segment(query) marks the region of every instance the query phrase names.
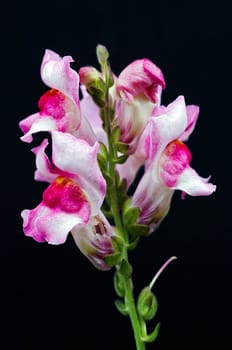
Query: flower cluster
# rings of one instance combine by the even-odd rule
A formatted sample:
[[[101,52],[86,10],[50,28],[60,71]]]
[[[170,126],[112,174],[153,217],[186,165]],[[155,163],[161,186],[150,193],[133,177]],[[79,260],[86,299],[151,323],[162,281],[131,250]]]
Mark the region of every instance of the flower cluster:
[[[57,244],[65,242],[67,235],[71,233],[78,247],[98,269],[106,270],[117,264],[120,259],[123,242],[120,236],[114,214],[115,209],[111,202],[112,195],[118,194],[117,202],[119,215],[124,229],[128,236],[127,243],[133,243],[142,235],[148,235],[157,228],[168,212],[174,191],[180,189],[183,198],[185,194],[193,196],[206,196],[215,191],[215,186],[209,182],[209,178],[201,178],[190,165],[192,155],[185,143],[194,129],[199,113],[199,107],[194,105],[186,105],[184,97],[180,96],[167,106],[161,105],[161,95],[166,86],[162,70],[147,58],[136,60],[130,64],[117,76],[111,72],[105,51],[98,50],[98,59],[103,71],[99,71],[93,67],[82,67],[78,73],[71,68],[72,56],[61,57],[51,50],[46,50],[41,67],[41,78],[49,90],[43,94],[38,103],[39,112],[31,115],[21,121],[19,125],[23,133],[21,140],[28,143],[32,142],[34,133],[49,132],[51,136],[52,150],[51,158],[45,153],[49,142],[46,137],[41,144],[32,149],[36,162],[35,180],[44,181],[49,184],[43,193],[42,200],[36,208],[22,211],[24,234],[33,237],[36,241]],[[129,196],[128,191],[140,169],[144,170],[133,193]]]

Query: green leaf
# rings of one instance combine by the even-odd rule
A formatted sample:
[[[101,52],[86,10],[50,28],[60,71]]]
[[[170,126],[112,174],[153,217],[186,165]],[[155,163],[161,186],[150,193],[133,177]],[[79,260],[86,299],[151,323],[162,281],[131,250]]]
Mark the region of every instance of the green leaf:
[[[118,273],[128,278],[130,278],[132,274],[132,267],[128,261],[124,259],[121,262],[118,272],[120,272]]]
[[[123,220],[126,227],[129,226],[134,225],[137,221],[139,217],[140,211],[138,207],[130,207],[131,200],[129,199],[125,204],[123,210]]]
[[[132,241],[131,239],[130,242],[127,246],[128,250],[132,250],[135,249],[139,242],[140,238],[140,237],[137,236],[135,239],[134,237]]]
[[[98,163],[100,167],[100,168],[102,171],[106,170],[107,164],[107,160],[106,160],[104,155],[100,153],[98,153],[97,156]]]
[[[127,225],[126,228],[128,233],[134,236],[147,236],[149,232],[150,229],[148,225],[140,224],[133,224],[131,225]]]
[[[123,297],[124,297],[125,293],[125,290],[123,282],[122,277],[118,272],[117,270],[114,275],[114,279],[113,280],[114,284],[114,288],[118,296]]]
[[[94,101],[98,107],[103,108],[105,105],[105,100],[103,96],[102,95],[94,94],[90,93],[90,94],[92,97]],[[89,92],[89,89],[86,90]]]
[[[115,235],[111,237],[112,245],[113,243],[113,248],[118,252],[122,252],[124,246],[124,242],[122,238],[118,235]]]
[[[123,142],[119,141],[118,141],[116,142],[115,143],[115,147],[117,151],[124,154],[128,151],[129,145]]]
[[[117,125],[112,128],[112,132],[111,136],[112,140],[114,143],[115,145],[116,141],[117,143],[120,137],[121,131],[118,125]]]
[[[110,267],[111,267],[115,266],[119,264],[122,258],[122,254],[120,253],[114,253],[109,255],[104,258],[105,263]]]
[[[109,64],[108,65],[108,82],[107,87],[109,88],[113,86],[114,84],[114,79],[112,71]]]
[[[122,164],[127,160],[128,156],[129,155],[124,155],[126,154],[119,156],[113,159],[114,163],[117,164]]]
[[[124,303],[121,301],[117,299],[116,301],[115,299],[115,305],[117,309],[122,315],[127,316],[128,314],[128,310]]]
[[[158,336],[160,328],[160,323],[158,323],[153,331],[153,332],[148,335],[144,336],[141,337],[143,338],[141,338],[143,342],[151,343],[155,341]]]

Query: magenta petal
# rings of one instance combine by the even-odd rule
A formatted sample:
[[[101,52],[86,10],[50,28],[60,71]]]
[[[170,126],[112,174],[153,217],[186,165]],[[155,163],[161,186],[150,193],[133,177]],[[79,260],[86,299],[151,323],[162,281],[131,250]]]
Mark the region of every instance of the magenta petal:
[[[25,235],[33,237],[37,241],[42,242],[46,241],[52,244],[59,244],[64,243],[69,232],[73,228],[77,225],[86,224],[89,220],[91,211],[88,199],[82,189],[73,181],[59,176],[43,193],[43,200],[35,209],[29,210],[25,210],[21,213],[25,224],[23,224]]]
[[[119,93],[125,100],[129,101],[133,100],[133,98],[142,93],[146,95],[151,101],[155,103],[157,102],[158,86],[165,89],[165,82],[161,69],[149,60],[145,58],[136,60],[127,66],[121,73],[118,78],[117,83],[117,89]]]

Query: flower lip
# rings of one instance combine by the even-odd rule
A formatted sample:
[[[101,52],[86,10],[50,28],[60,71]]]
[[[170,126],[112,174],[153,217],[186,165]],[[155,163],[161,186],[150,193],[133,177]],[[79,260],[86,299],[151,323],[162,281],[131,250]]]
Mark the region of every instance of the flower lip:
[[[85,194],[77,184],[73,181],[67,178],[60,176],[58,176],[54,182],[44,191],[43,196],[43,201],[45,205],[53,209],[58,208],[63,211],[67,213],[78,213],[84,209],[85,212],[88,213],[87,218],[90,213],[90,206],[87,198]]]
[[[177,182],[178,175],[182,173],[184,169],[188,167],[191,161],[192,157],[190,152],[187,146],[182,142],[178,140],[174,140],[168,144],[166,148],[161,156],[160,163],[160,172],[162,180],[165,182],[166,186],[171,187],[175,186]]]

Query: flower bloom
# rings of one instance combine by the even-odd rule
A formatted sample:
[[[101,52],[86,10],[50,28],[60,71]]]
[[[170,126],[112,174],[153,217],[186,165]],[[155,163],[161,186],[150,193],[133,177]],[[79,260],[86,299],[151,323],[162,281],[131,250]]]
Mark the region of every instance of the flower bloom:
[[[199,108],[196,106],[185,106],[184,96],[179,96],[175,101],[166,107],[162,106],[154,109],[153,113],[146,126],[140,140],[137,151],[140,157],[145,160],[145,172],[136,189],[132,199],[132,206],[139,207],[141,212],[138,223],[141,223],[150,225],[150,232],[156,229],[168,212],[173,194],[175,190],[181,190],[183,195],[186,193],[193,196],[204,196],[209,195],[215,191],[216,186],[208,182],[209,178],[206,179],[199,176],[194,169],[190,168],[191,154],[188,147],[182,142],[187,139],[194,128],[198,116]]]
[[[25,235],[33,237],[38,242],[47,242],[53,244],[59,244],[64,243],[70,230],[73,234],[76,242],[82,252],[100,269],[109,269],[104,261],[104,257],[114,252],[111,240],[113,232],[100,210],[106,191],[106,184],[98,166],[97,160],[98,142],[91,146],[83,140],[77,139],[72,135],[60,132],[51,131],[53,148],[52,155],[52,164],[44,151],[49,143],[45,139],[41,145],[33,149],[36,156],[36,161],[37,169],[35,173],[35,179],[41,181],[46,181],[50,183],[43,193],[42,201],[35,209],[22,211],[23,225]]]
[[[21,121],[19,125],[24,134],[21,138],[22,141],[28,142],[32,142],[32,134],[41,131],[50,131],[55,130],[73,134],[78,133],[91,144],[95,144],[96,138],[90,125],[81,114],[79,96],[79,77],[76,71],[71,68],[69,63],[73,62],[72,56],[65,56],[62,58],[57,54],[50,50],[46,50],[43,59],[41,66],[41,76],[42,80],[50,89],[42,95],[38,102],[39,112],[31,115]]]

